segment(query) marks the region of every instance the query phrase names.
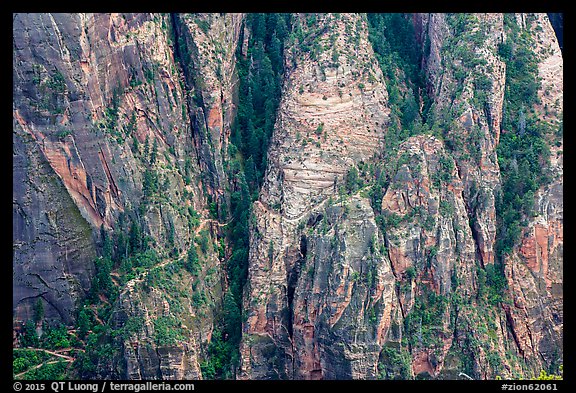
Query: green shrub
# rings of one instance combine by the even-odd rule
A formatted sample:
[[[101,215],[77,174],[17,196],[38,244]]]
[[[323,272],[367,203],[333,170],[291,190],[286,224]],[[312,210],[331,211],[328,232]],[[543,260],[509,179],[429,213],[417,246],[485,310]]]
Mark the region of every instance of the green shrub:
[[[186,270],[192,274],[192,275],[196,276],[199,274],[201,267],[196,249],[194,245],[192,245],[189,250],[188,253],[185,265]]]
[[[180,323],[175,317],[171,316],[163,316],[159,317],[153,321],[154,327],[154,340],[158,346],[169,346],[178,344],[180,342],[185,340],[185,335]]]
[[[42,334],[41,345],[42,347],[48,349],[58,349],[67,348],[71,346],[71,341],[66,326],[61,324],[61,325],[46,328],[43,335]]]

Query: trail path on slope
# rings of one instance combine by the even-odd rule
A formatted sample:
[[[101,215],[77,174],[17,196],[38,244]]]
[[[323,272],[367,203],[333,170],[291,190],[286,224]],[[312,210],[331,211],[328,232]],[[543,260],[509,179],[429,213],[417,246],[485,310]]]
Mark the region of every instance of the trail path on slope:
[[[58,363],[62,361],[65,361],[70,363],[75,361],[74,357],[62,354],[62,352],[68,352],[72,350],[84,352],[84,349],[74,348],[67,348],[61,349],[54,351],[49,350],[40,348],[22,348],[24,349],[33,351],[44,352],[49,354],[64,359],[62,360],[47,360],[20,373],[15,375],[14,378],[19,378],[31,371],[39,368],[45,365]]]
[[[146,278],[150,271],[162,268],[171,263],[178,262],[182,261],[187,255],[187,253],[183,253],[178,259],[165,259],[159,264],[153,266],[149,269],[140,274],[139,277],[134,278],[126,283],[126,284],[120,295],[124,295],[127,291],[132,289],[136,283],[141,283]],[[215,223],[218,227],[222,227],[230,224],[232,220],[224,223],[221,223],[215,219],[207,218],[202,218],[198,226],[195,230],[194,235],[195,237],[199,235],[199,233],[207,223]]]
[[[316,205],[312,207],[298,216],[293,218],[289,218],[286,216],[281,216],[282,222],[295,223],[301,221],[303,217],[309,214],[313,211],[319,210],[321,208],[330,200],[330,195]],[[361,194],[360,193],[369,191],[373,186],[372,184],[369,184],[357,190],[354,194],[348,195],[343,195],[343,196],[336,194],[337,199],[332,201],[334,205],[338,204],[343,203],[349,199],[357,196]]]
[[[19,378],[28,373],[45,365],[59,363],[57,362],[65,361],[70,363],[75,361],[74,357],[62,354],[64,352],[75,350],[84,352],[84,349],[72,348],[66,348],[53,351],[40,348],[25,348],[29,350],[44,352],[62,359],[63,360],[47,360],[20,373],[14,376],[14,378]],[[136,283],[143,282],[151,270],[163,268],[170,263],[181,261],[187,256],[187,253],[183,253],[177,260],[171,259],[166,259],[142,273],[137,277],[127,282],[120,295],[122,295],[133,288]],[[221,227],[228,225],[232,220],[222,223],[214,219],[208,218],[202,218],[194,233],[195,237],[199,235],[200,231],[205,227],[207,223],[211,223]],[[111,272],[112,280],[118,285],[120,276],[117,272]],[[104,323],[99,319],[97,311],[94,306],[93,311],[97,321],[103,325]]]
[[[34,366],[29,369],[14,376],[14,378],[19,378],[29,372],[39,368],[45,365],[51,364],[55,364],[64,361],[68,362],[72,362],[75,360],[69,360],[65,359],[65,360],[50,361],[46,361]]]

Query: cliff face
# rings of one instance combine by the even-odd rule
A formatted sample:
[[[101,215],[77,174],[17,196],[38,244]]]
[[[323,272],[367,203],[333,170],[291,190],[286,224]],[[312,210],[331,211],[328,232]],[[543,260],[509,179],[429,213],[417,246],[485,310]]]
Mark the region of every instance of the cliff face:
[[[227,204],[229,199],[225,192],[226,180],[224,166],[231,126],[236,113],[235,108],[237,104],[237,79],[235,54],[243,18],[242,14],[215,15],[211,14],[186,14],[173,16],[178,39],[178,54],[181,60],[189,99],[190,114],[193,124],[193,140],[199,156],[198,165],[208,189],[208,194],[220,206]]]
[[[457,165],[463,179],[466,201],[481,200],[476,206],[468,206],[474,222],[473,229],[480,259],[483,264],[494,264],[494,247],[496,232],[494,191],[499,187],[500,179],[496,155],[496,147],[498,143],[501,123],[506,71],[505,64],[497,57],[497,49],[504,36],[502,14],[472,14],[465,28],[460,28],[464,37],[455,35],[445,14],[433,14],[423,17],[423,25],[430,41],[430,55],[424,60],[429,82],[429,93],[433,101],[432,110],[438,116],[452,119],[451,128],[445,132],[450,135],[448,140],[454,153]],[[484,102],[478,101],[479,81],[491,81],[483,88]],[[460,54],[468,51],[468,60],[464,60]],[[470,195],[476,191],[478,195]]]
[[[99,228],[110,231],[120,228],[118,217],[123,214],[142,225],[142,235],[165,259],[164,264],[169,265],[185,256],[195,237],[205,231],[210,245],[219,229],[208,217],[207,195],[222,195],[225,181],[221,161],[233,112],[234,51],[238,33],[219,41],[214,38],[232,24],[239,25],[242,16],[215,17],[209,32],[190,37],[205,48],[183,60],[178,58],[175,45],[186,51],[186,42],[175,43],[175,37],[182,24],[173,20],[170,15],[132,14],[16,14],[14,20],[14,248],[14,285],[13,303],[16,326],[32,318],[32,306],[40,296],[47,304],[45,318],[73,324],[76,314],[75,309],[90,289],[97,243],[101,242]],[[142,292],[144,277],[130,281],[121,293],[114,321],[119,329],[130,317],[144,321],[143,328],[117,343],[123,348],[125,378],[161,378],[199,377],[196,342],[208,342],[212,328],[212,309],[217,299],[221,271],[215,251],[210,246],[205,256],[199,293],[210,284],[211,307],[186,307],[187,311],[156,308],[169,297],[176,301],[188,296],[185,292],[177,293]],[[192,318],[201,309],[204,315],[200,322],[187,324],[184,349],[174,343],[166,348],[154,341],[153,322],[162,317]],[[222,71],[229,79],[216,80],[206,51],[214,50],[217,45],[223,57]],[[185,76],[191,63],[204,63],[197,72],[207,74],[205,85],[189,87]],[[203,179],[207,164],[217,168],[216,179]],[[199,223],[193,227],[189,211],[197,211]],[[191,99],[194,93],[206,98],[197,103]],[[213,279],[204,279],[204,272],[215,271]]]
[[[144,276],[128,282],[120,295],[114,318],[114,326],[121,328],[133,322],[138,327],[117,342],[123,349],[123,358],[118,362],[127,379],[203,379],[200,366],[202,352],[211,339],[214,327],[215,314],[221,307],[224,280],[225,274],[216,249],[217,237],[221,237],[221,230],[216,219],[206,217],[207,203],[203,200],[201,206],[203,213],[197,226],[192,228],[192,240],[203,235],[203,231],[211,237],[205,240],[207,249],[201,259],[200,273],[194,274],[173,267],[189,257],[184,253],[178,260],[168,259],[146,272]],[[225,156],[233,111],[233,88],[235,73],[234,51],[237,45],[239,27],[242,15],[214,16],[199,15],[191,16],[174,16],[175,29],[178,35],[179,57],[182,67],[184,86],[188,100],[184,105],[187,109],[191,124],[192,147],[195,152],[195,161],[191,166],[198,174],[196,179],[201,180],[197,185],[207,197],[219,206],[225,205],[228,197],[223,193],[227,182],[222,164]],[[199,21],[207,21],[208,28],[204,32],[198,26]],[[219,56],[215,62],[212,54],[217,50]],[[219,74],[228,76],[224,80]]]
[[[550,182],[535,193],[535,210],[527,225],[523,230],[520,243],[506,261],[506,275],[514,300],[514,305],[505,309],[511,320],[522,352],[541,359],[544,364],[561,362],[562,356],[563,324],[563,140],[561,132],[563,117],[563,65],[562,56],[556,37],[549,20],[545,14],[537,14],[530,18],[525,28],[534,33],[535,47],[534,51],[538,54],[538,74],[541,79],[541,85],[538,94],[540,102],[535,109],[538,117],[549,123],[552,131],[545,137],[550,151],[550,164],[548,171]]]
[[[402,51],[389,56],[372,39],[372,20],[363,14],[294,14],[285,34],[281,99],[265,162],[266,168],[261,189],[254,192],[249,228],[248,278],[243,290],[239,361],[228,372],[240,379],[459,379],[461,371],[477,379],[526,377],[562,363],[563,313],[563,59],[556,35],[547,14],[416,14],[405,17],[412,30],[397,24],[398,36],[414,30],[413,40],[421,45],[416,69],[424,82],[416,88]],[[267,29],[239,14],[15,14],[13,49],[13,323],[16,330],[35,317],[38,298],[44,304],[45,321],[75,326],[84,299],[95,298],[101,303],[88,305],[95,320],[112,331],[113,357],[102,360],[97,377],[128,379],[204,379],[215,350],[209,343],[229,344],[216,327],[218,318],[226,320],[225,293],[229,293],[231,264],[239,260],[227,230],[245,162],[242,148],[229,141],[239,105],[237,56],[248,63],[251,29]],[[109,276],[116,295],[94,291],[103,261],[113,259]],[[403,124],[399,98],[406,100],[414,92],[418,126]],[[528,161],[540,163],[541,177],[528,177]],[[529,192],[516,180],[523,174],[531,185]],[[518,71],[518,63],[527,58],[532,66]],[[106,256],[107,238],[116,242]],[[522,75],[535,73],[534,84]]]
[[[521,31],[534,39],[533,51],[540,83],[537,102],[534,107],[535,118],[550,129],[543,140],[550,150],[550,159],[546,172],[550,177],[549,183],[539,189],[534,196],[534,210],[515,249],[503,258],[504,271],[508,285],[507,296],[514,301],[512,305],[505,301],[494,317],[501,329],[494,332],[488,324],[489,346],[484,333],[472,333],[481,344],[474,355],[474,371],[484,379],[494,373],[517,375],[521,372],[518,365],[527,372],[538,373],[538,369],[561,362],[562,314],[561,298],[562,232],[562,139],[557,130],[562,125],[562,59],[556,38],[546,14],[529,15],[516,15],[515,19]],[[462,186],[453,194],[462,196],[466,209],[458,213],[457,203],[450,202],[457,217],[468,218],[464,226],[456,225],[472,235],[476,258],[483,267],[495,263],[497,199],[502,193],[502,182],[497,154],[500,132],[515,132],[508,127],[503,127],[504,94],[508,79],[506,65],[499,57],[500,47],[512,33],[504,25],[502,15],[481,14],[469,16],[458,45],[451,34],[460,26],[449,20],[446,15],[424,15],[419,18],[430,41],[430,54],[423,62],[429,77],[429,91],[433,100],[432,114],[441,117],[449,112],[454,120],[448,133],[462,135],[462,138],[445,137],[446,146],[451,150]],[[482,280],[478,275],[457,275],[461,287]],[[453,56],[463,48],[474,51],[475,64],[467,65],[466,56]],[[496,351],[503,362],[498,372],[490,351]],[[519,361],[504,355],[503,348],[516,353]],[[465,313],[472,320],[478,319],[477,311]],[[473,251],[462,259],[469,262],[475,258]],[[470,47],[470,42],[476,42],[476,47]],[[548,270],[549,260],[553,267]]]
[[[275,131],[269,151],[269,164],[260,198],[253,206],[256,223],[252,225],[248,285],[245,291],[245,311],[247,316],[241,348],[241,378],[360,378],[374,373],[379,350],[378,343],[389,331],[393,283],[389,264],[380,253],[367,258],[369,239],[378,235],[367,197],[358,196],[346,203],[350,211],[344,220],[344,206],[332,206],[348,169],[370,159],[377,151],[387,119],[386,92],[383,78],[367,40],[366,22],[359,15],[320,15],[315,25],[307,27],[305,15],[301,15],[296,22],[303,26],[305,43],[313,48],[311,53],[301,53],[296,45],[290,49],[286,61],[291,67],[286,78]],[[381,289],[369,300],[366,286],[350,279],[373,268]],[[366,326],[366,319],[359,311],[379,303],[379,330]],[[332,50],[316,49],[326,46]],[[314,233],[322,227],[322,234]]]
[[[424,48],[422,66],[427,75],[428,119],[442,123],[441,140],[427,135],[411,137],[401,144],[388,167],[389,184],[381,190],[381,206],[372,205],[368,196],[379,185],[367,178],[361,191],[341,192],[347,185],[349,169],[378,163],[374,150],[364,148],[387,140],[388,117],[377,118],[376,113],[389,114],[385,82],[375,70],[368,88],[362,80],[340,82],[349,66],[351,77],[367,73],[343,62],[340,54],[363,46],[342,46],[341,30],[361,42],[367,38],[361,16],[324,16],[304,41],[313,47],[327,36],[333,41],[318,52],[287,55],[286,62],[292,66],[287,75],[263,190],[254,206],[255,223],[252,227],[249,282],[245,292],[245,321],[240,378],[282,378],[311,379],[419,377],[458,378],[461,371],[479,378],[533,374],[561,359],[562,313],[561,305],[562,189],[561,141],[549,139],[552,182],[535,194],[536,211],[530,219],[519,245],[503,261],[507,287],[497,284],[497,220],[502,183],[497,151],[503,122],[507,69],[500,52],[508,31],[501,14],[472,14],[463,18],[440,14],[414,15],[415,29]],[[536,117],[557,126],[561,120],[561,58],[555,36],[545,15],[514,16],[535,40],[539,75],[542,79]],[[346,99],[346,87],[362,83],[363,108],[345,111],[354,106],[355,94]],[[338,130],[340,154],[333,156],[333,129]],[[324,61],[332,49],[332,60],[342,66],[334,72]],[[370,94],[383,97],[374,113],[368,99]],[[370,143],[373,127],[383,127],[381,134]],[[347,18],[355,19],[356,30],[345,27]],[[376,64],[369,50],[363,64]],[[515,300],[494,304],[494,296]],[[353,134],[353,146],[348,145],[348,135]],[[349,119],[361,127],[346,126]],[[333,96],[336,83],[340,99]],[[336,19],[325,27],[323,21]]]
[[[465,201],[463,197],[463,181],[452,158],[448,156],[442,144],[438,139],[428,136],[418,136],[410,138],[400,146],[397,169],[383,198],[382,213],[386,220],[385,231],[386,247],[397,281],[397,291],[402,313],[402,330],[411,347],[411,374],[416,375],[423,373],[435,376],[444,368],[444,361],[449,350],[457,346],[458,316],[461,307],[450,304],[456,299],[461,299],[465,302],[470,301],[475,294],[476,282],[475,250],[472,232],[468,224]],[[423,304],[434,313],[434,319],[428,322],[422,318],[420,311]],[[422,299],[430,300],[431,293],[439,299],[439,303],[422,303]]]

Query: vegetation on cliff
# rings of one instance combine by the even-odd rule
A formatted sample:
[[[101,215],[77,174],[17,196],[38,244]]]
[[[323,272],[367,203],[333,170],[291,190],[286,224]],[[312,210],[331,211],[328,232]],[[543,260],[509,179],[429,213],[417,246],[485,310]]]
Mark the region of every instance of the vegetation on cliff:
[[[237,116],[233,126],[230,139],[228,171],[231,182],[231,214],[228,235],[232,250],[226,269],[229,288],[225,296],[222,312],[218,322],[218,326],[208,347],[208,356],[202,367],[203,376],[208,379],[229,379],[234,377],[234,373],[239,361],[238,347],[241,339],[243,289],[247,279],[249,244],[249,223],[252,201],[257,198],[267,164],[267,150],[275,122],[277,109],[280,101],[284,67],[283,62],[284,41],[288,33],[290,24],[290,14],[249,14],[245,20],[248,44],[246,54],[242,53],[242,39],[236,54],[239,78],[239,98]]]
[[[537,54],[532,50],[534,44],[529,27],[521,30],[513,15],[506,14],[504,18],[507,38],[498,48],[500,57],[507,65],[505,99],[503,110],[502,132],[497,151],[502,180],[502,190],[497,201],[498,230],[496,248],[500,263],[505,254],[509,254],[518,243],[522,228],[526,226],[526,221],[533,213],[535,194],[538,189],[550,181],[548,172],[550,151],[547,140],[551,132],[549,125],[540,120],[533,107],[540,102],[537,93],[539,89],[538,64]]]

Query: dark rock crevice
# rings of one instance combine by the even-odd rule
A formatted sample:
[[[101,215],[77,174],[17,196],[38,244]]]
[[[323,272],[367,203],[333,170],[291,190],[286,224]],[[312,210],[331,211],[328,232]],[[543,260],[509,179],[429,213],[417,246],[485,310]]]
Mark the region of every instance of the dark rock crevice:
[[[520,354],[524,357],[524,351],[520,343],[520,339],[518,337],[516,333],[515,326],[515,324],[512,316],[509,307],[505,307],[505,312],[507,325]]]
[[[485,261],[480,251],[481,233],[480,235],[477,222],[479,201],[480,195],[476,188],[475,182],[468,189],[463,191],[462,195],[468,218],[468,226],[469,226],[474,244],[475,253],[475,257],[480,263],[483,269],[485,266]],[[460,177],[460,168],[457,162],[455,160],[459,175]]]
[[[563,54],[563,13],[549,13],[547,14],[549,18],[556,35],[560,49]]]
[[[176,65],[181,81],[183,80],[184,105],[187,113],[190,119],[189,123],[191,132],[192,141],[197,140],[197,128],[194,121],[195,113],[190,110],[190,102],[192,99],[189,93],[191,91],[189,82],[193,77],[189,74],[193,71],[189,69],[189,57],[187,49],[187,40],[185,39],[185,35],[183,23],[179,20],[179,16],[174,13],[170,13],[170,29],[173,33],[174,43],[171,47]],[[199,154],[196,154],[197,162],[200,166]],[[196,148],[197,148],[195,143],[191,144]]]
[[[188,115],[191,135],[191,140],[197,165],[200,170],[202,182],[208,195],[208,203],[215,203],[219,218],[223,219],[230,202],[228,197],[221,191],[226,188],[226,175],[223,169],[223,163],[225,155],[225,149],[218,151],[215,146],[219,139],[213,133],[220,133],[221,138],[225,134],[224,130],[217,130],[212,127],[209,118],[213,113],[215,108],[210,103],[210,98],[205,101],[204,95],[211,96],[210,88],[216,88],[208,83],[209,79],[201,65],[205,60],[196,43],[194,34],[183,17],[173,13],[171,17],[171,29],[174,33],[174,42],[173,49],[176,62],[183,78],[184,100],[185,110]],[[221,95],[225,94],[220,87]]]
[[[307,258],[308,248],[308,240],[305,235],[302,235],[300,239],[300,243],[299,247],[300,255],[293,268],[288,272],[286,293],[287,299],[287,313],[286,328],[291,341],[293,338],[293,318],[294,314],[293,305],[295,292],[302,267]]]

